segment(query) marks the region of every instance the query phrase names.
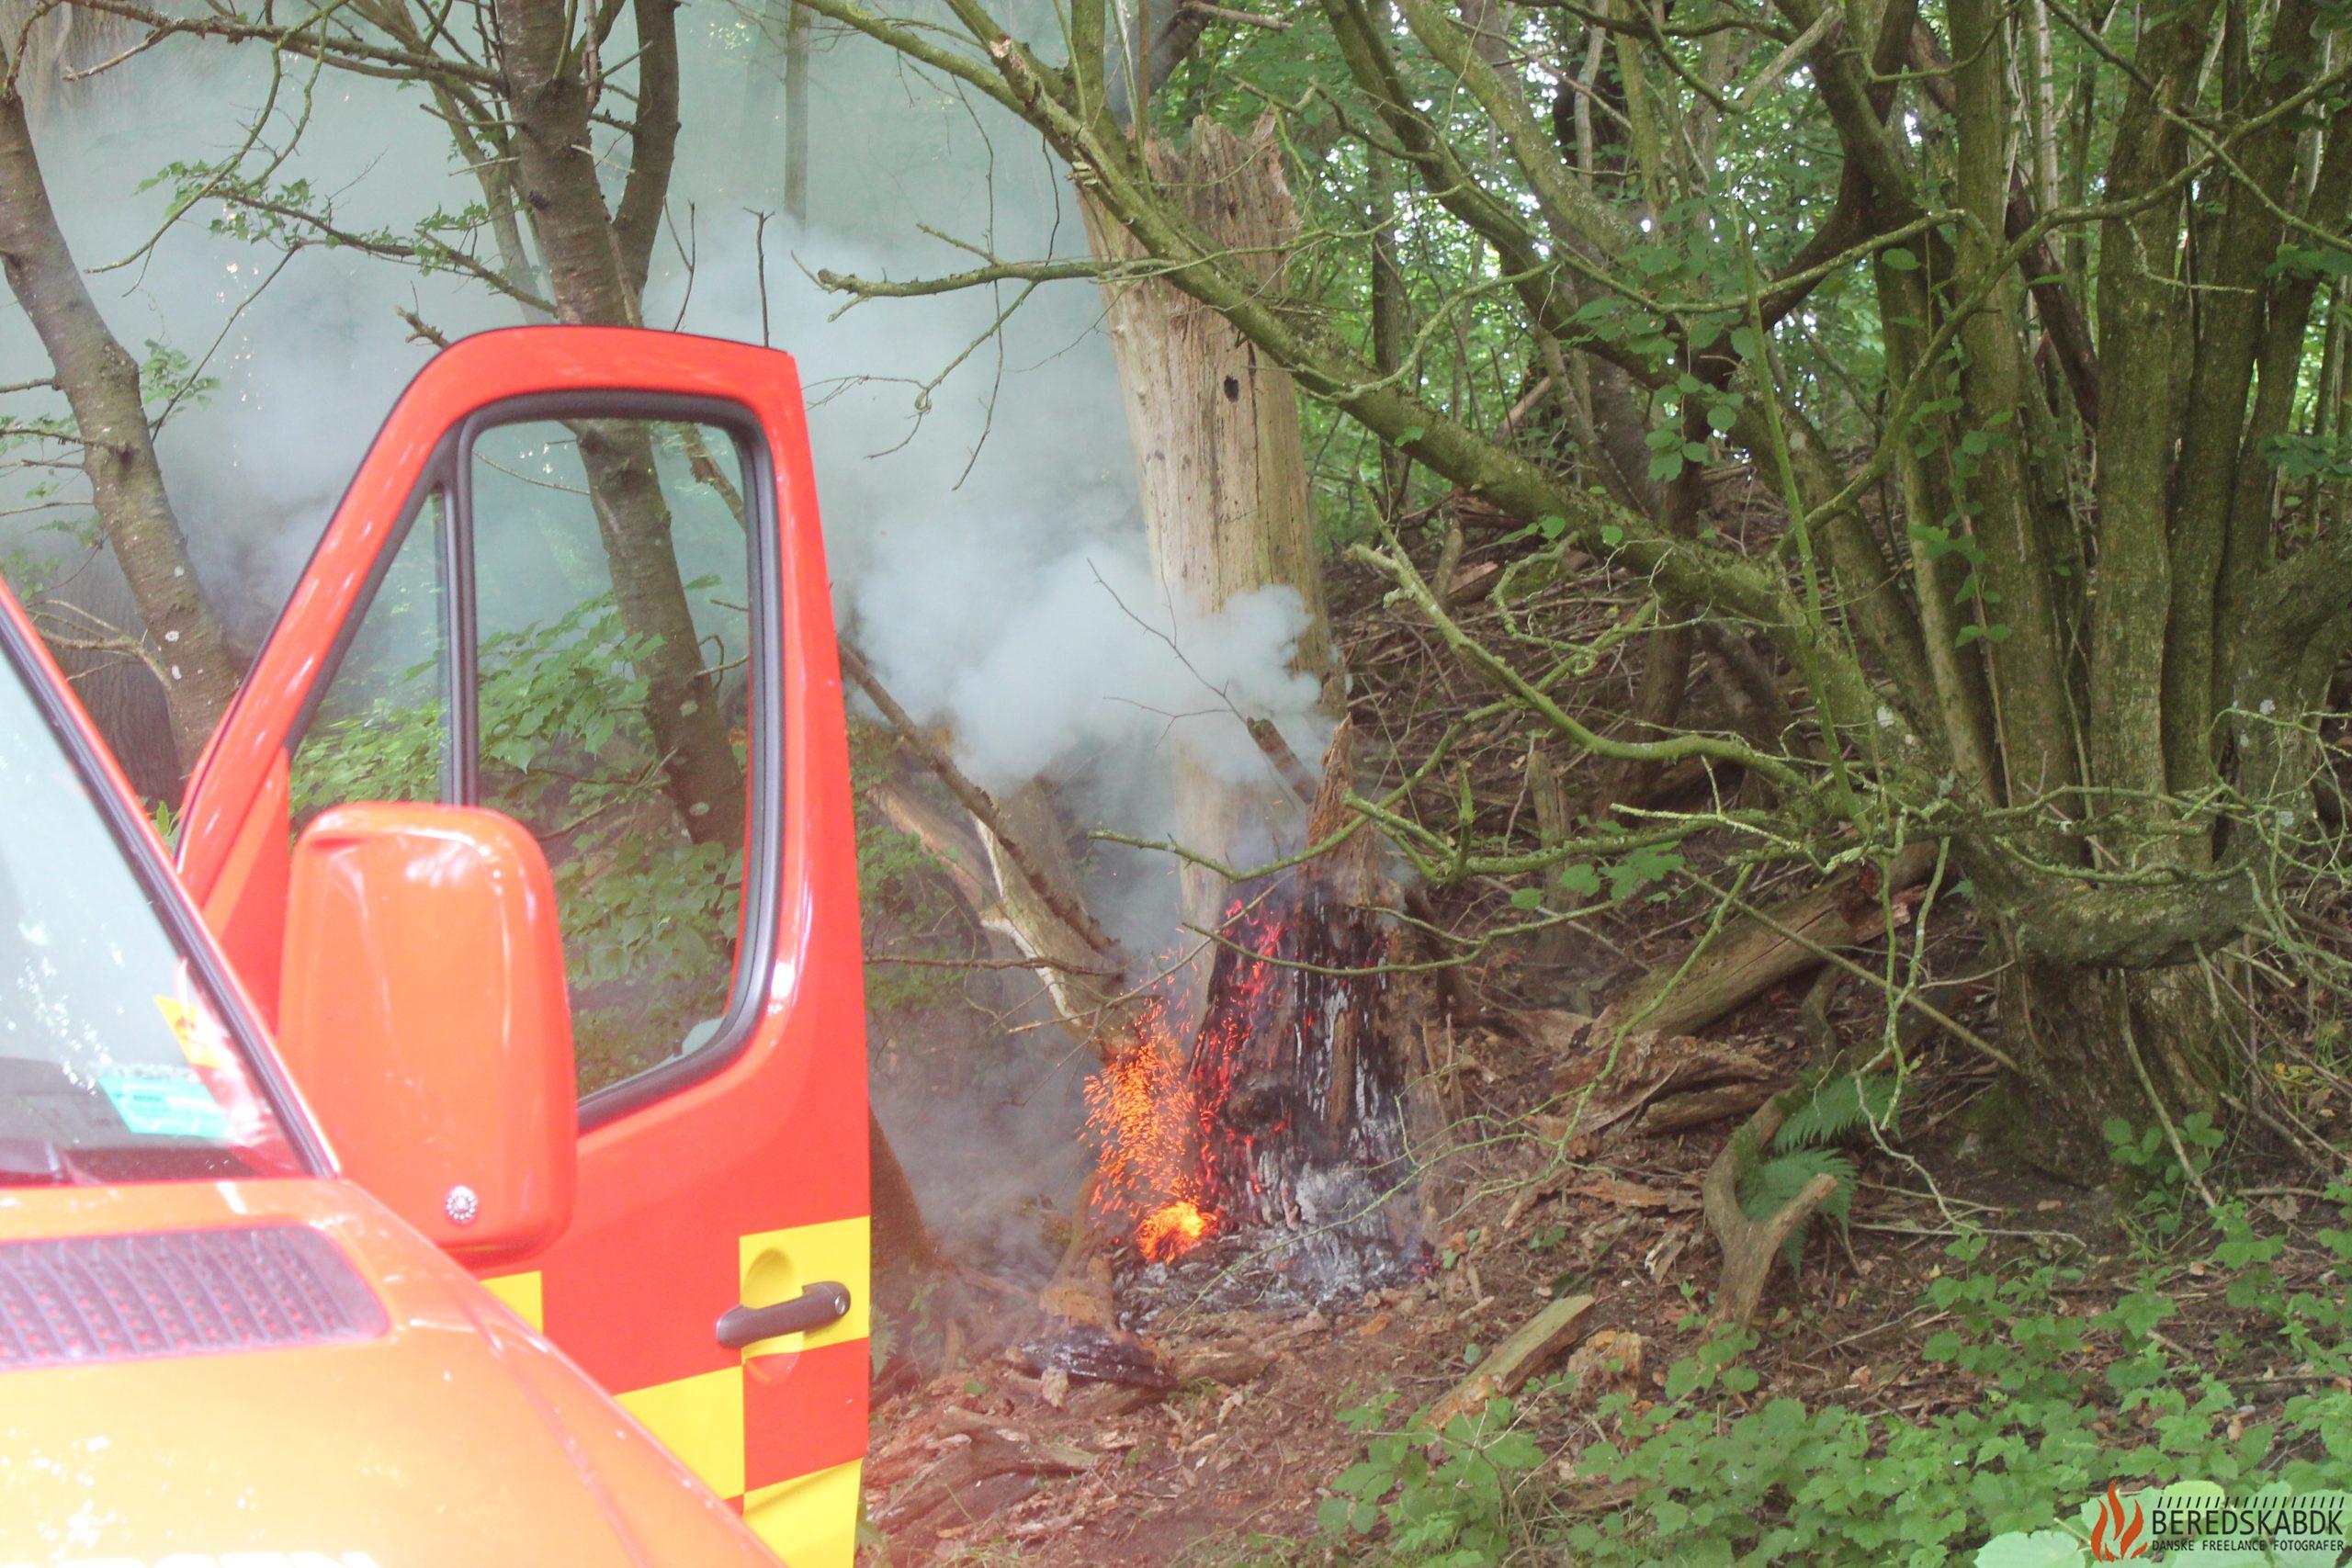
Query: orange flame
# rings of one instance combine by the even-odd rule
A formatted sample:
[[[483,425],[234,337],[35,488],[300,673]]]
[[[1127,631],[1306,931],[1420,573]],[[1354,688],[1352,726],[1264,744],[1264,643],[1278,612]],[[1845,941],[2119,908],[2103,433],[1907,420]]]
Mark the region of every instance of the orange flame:
[[[1180,1199],[1163,1205],[1140,1220],[1136,1234],[1136,1244],[1147,1259],[1164,1262],[1182,1254],[1214,1228],[1214,1219],[1190,1200]]]
[[[2114,1562],[2147,1556],[2150,1548],[2144,1537],[2145,1522],[2143,1511],[2136,1498],[2127,1504],[2118,1494],[2115,1483],[2111,1481],[2098,1509],[2089,1545],[2095,1562]]]
[[[1151,1261],[1165,1262],[1182,1253],[1215,1227],[1201,1184],[1203,1111],[1190,1077],[1157,1007],[1147,1017],[1143,1039],[1129,1053],[1107,1065],[1086,1084],[1089,1126],[1102,1147],[1096,1173],[1096,1202],[1107,1212],[1135,1216],[1138,1249]]]
[[[1223,1222],[1220,1154],[1230,1164],[1231,1145],[1250,1142],[1218,1119],[1252,1052],[1276,978],[1275,965],[1252,959],[1236,963],[1189,1048],[1179,1041],[1164,998],[1154,999],[1145,1011],[1135,1047],[1102,1068],[1086,1085],[1089,1128],[1100,1148],[1094,1201],[1105,1213],[1129,1216],[1138,1249],[1148,1261],[1168,1262],[1218,1231]],[[1227,919],[1238,944],[1263,952],[1278,948],[1287,926],[1279,917],[1247,912],[1237,900]],[[1184,967],[1170,964],[1171,980]]]

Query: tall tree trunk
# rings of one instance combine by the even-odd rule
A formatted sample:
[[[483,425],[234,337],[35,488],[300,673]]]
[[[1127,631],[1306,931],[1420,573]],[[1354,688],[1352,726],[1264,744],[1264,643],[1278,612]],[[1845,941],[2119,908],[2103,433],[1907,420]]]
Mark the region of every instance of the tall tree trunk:
[[[640,296],[662,216],[679,122],[674,0],[637,0],[640,76],[632,161],[617,211],[608,211],[589,139],[591,97],[567,27],[574,12],[553,0],[503,0],[497,6],[519,179],[560,317],[567,322],[609,326],[641,326]],[[640,671],[648,682],[647,717],[664,759],[665,785],[695,841],[740,846],[742,840],[742,781],[700,651],[671,543],[672,517],[656,479],[650,433],[641,423],[583,425],[579,448],[599,520],[623,625],[648,648]]]
[[[785,65],[786,120],[784,199],[785,213],[795,222],[805,226],[809,217],[808,187],[809,163],[810,119],[808,96],[813,14],[796,0],[789,0],[789,17],[786,35]]]
[[[926,1224],[915,1191],[877,1117],[869,1110],[870,1190],[875,1272],[881,1282],[876,1288],[895,1300],[910,1297],[919,1282],[932,1272],[937,1262],[937,1248]]]
[[[110,332],[85,285],[50,201],[22,99],[12,90],[0,95],[0,267],[43,344],[71,408],[99,524],[128,584],[155,655],[151,663],[162,679],[181,766],[192,764],[234,694],[239,670],[188,561],[185,537],[168,496],[146,416],[138,364]]]
[[[1408,293],[1399,256],[1399,174],[1395,158],[1378,148],[1367,147],[1365,155],[1372,221],[1368,294],[1372,357],[1375,369],[1385,377],[1396,375],[1404,364]],[[1392,522],[1403,508],[1411,469],[1410,455],[1392,443],[1380,444],[1381,485],[1377,502],[1383,520]],[[1391,0],[1375,0],[1377,16],[1384,28],[1393,23]]]
[[[1187,620],[1214,615],[1238,595],[1274,586],[1295,590],[1306,611],[1295,667],[1320,681],[1329,674],[1332,656],[1295,382],[1217,313],[1163,282],[1146,280],[1106,286],[1106,315],[1125,400],[1152,558],[1162,586]],[[1246,140],[1203,118],[1182,152],[1151,141],[1145,151],[1155,179],[1186,214],[1263,279],[1275,280],[1297,230],[1297,216],[1280,165],[1280,143],[1271,117]],[[1184,754],[1176,762],[1177,833],[1188,847],[1220,859],[1252,855],[1263,848],[1253,837],[1268,824],[1298,819],[1299,806],[1276,779],[1236,784]],[[1213,928],[1223,917],[1227,887],[1216,872],[1188,863],[1182,870],[1182,907],[1188,922]],[[1096,255],[1116,261],[1137,254],[1133,240],[1089,203],[1085,220]]]

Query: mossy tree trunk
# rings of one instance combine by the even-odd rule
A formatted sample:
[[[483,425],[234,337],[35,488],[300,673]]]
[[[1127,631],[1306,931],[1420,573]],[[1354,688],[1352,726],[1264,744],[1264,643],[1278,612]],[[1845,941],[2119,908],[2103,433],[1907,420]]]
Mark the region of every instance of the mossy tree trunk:
[[[13,62],[0,57],[8,75],[0,91],[0,268],[46,350],[58,387],[67,400],[99,527],[130,590],[145,637],[129,636],[129,650],[153,669],[164,690],[181,769],[191,766],[234,694],[240,671],[222,628],[191,568],[185,536],[167,491],[151,431],[140,366],[111,331],[96,308],[51,207]]]
[[[497,7],[516,185],[535,233],[559,321],[599,326],[641,326],[641,297],[662,220],[680,129],[676,0],[633,0],[638,72],[628,168],[616,204],[608,206],[589,133],[600,84],[592,80],[582,42],[571,30],[580,13],[556,0],[503,0]],[[639,671],[648,682],[647,717],[661,751],[667,788],[689,835],[698,843],[741,844],[743,783],[696,639],[672,541],[672,517],[656,474],[650,431],[639,421],[583,425],[579,445],[624,626],[643,649]]]

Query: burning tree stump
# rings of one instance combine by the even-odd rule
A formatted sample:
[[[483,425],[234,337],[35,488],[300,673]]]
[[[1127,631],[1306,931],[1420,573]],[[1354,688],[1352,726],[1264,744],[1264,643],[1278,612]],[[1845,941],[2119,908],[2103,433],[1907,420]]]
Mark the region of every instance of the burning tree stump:
[[[1216,937],[1198,1029],[1182,1047],[1161,1029],[1098,1079],[1094,1122],[1104,1142],[1096,1201],[1128,1228],[1142,1263],[1174,1267],[1198,1252],[1217,1272],[1245,1259],[1262,1259],[1280,1278],[1270,1280],[1244,1267],[1239,1292],[1320,1302],[1416,1275],[1426,1263],[1410,1154],[1407,1015],[1419,982],[1395,971],[1399,938],[1379,911],[1396,894],[1379,874],[1371,838],[1360,832],[1293,873],[1241,888]],[[1345,726],[1332,742],[1309,829],[1311,841],[1329,841],[1351,818],[1343,803],[1351,773],[1351,739]]]
[[[1420,1272],[1428,1258],[1409,1150],[1419,1121],[1410,1108],[1414,1043],[1424,1037],[1432,990],[1424,974],[1399,971],[1400,934],[1381,912],[1398,899],[1378,868],[1375,840],[1346,804],[1354,773],[1351,731],[1343,723],[1329,747],[1306,827],[1309,842],[1330,846],[1299,868],[1235,889],[1227,915],[1211,937],[1198,998],[1128,983],[1141,969],[1087,914],[1039,785],[997,800],[972,784],[850,652],[843,660],[909,745],[971,817],[978,831],[895,778],[879,794],[891,820],[932,848],[961,897],[1032,963],[1058,1018],[1104,1062],[1089,1089],[1091,1129],[1101,1149],[1083,1235],[1075,1237],[1041,1303],[1051,1317],[1114,1330],[1124,1317],[1102,1269],[1113,1263],[1198,1267],[1204,1283],[1241,1264],[1228,1300],[1321,1302],[1398,1280]],[[1203,967],[1188,961],[1169,971],[1178,987]],[[1199,1014],[1197,1029],[1171,1021]]]

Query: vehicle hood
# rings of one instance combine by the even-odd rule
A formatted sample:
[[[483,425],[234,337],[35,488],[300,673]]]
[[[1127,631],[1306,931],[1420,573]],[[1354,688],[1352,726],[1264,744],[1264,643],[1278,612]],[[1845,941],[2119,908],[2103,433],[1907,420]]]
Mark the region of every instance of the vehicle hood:
[[[310,1236],[272,1227],[300,1226],[327,1239],[364,1285],[334,1333],[257,1348],[158,1349],[72,1360],[24,1352],[40,1336],[16,1335],[17,1362],[0,1365],[0,1567],[219,1568],[464,1568],[468,1565],[775,1565],[740,1520],[547,1341],[491,1298],[457,1266],[347,1181],[301,1180],[0,1190],[0,1254],[38,1265],[0,1284],[0,1312],[24,1320],[27,1284],[73,1292],[95,1314],[130,1283],[74,1263],[91,1249],[7,1250],[14,1242],[164,1235],[184,1249],[194,1234],[265,1229],[318,1253]],[[189,1271],[184,1290],[213,1289]]]

